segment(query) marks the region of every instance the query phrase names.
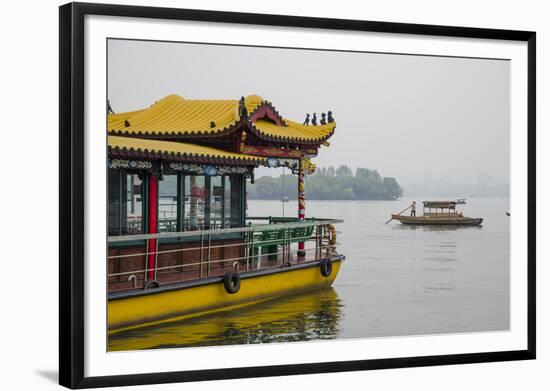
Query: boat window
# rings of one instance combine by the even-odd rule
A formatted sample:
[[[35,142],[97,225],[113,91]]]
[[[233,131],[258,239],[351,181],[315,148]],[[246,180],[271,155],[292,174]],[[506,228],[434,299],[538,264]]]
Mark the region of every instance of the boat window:
[[[171,174],[169,175],[164,175],[162,179],[159,182],[158,216],[158,232],[176,232],[179,230],[178,217],[178,174]]]
[[[125,201],[126,205],[126,216],[123,216],[123,224],[121,232],[123,235],[132,234],[139,234],[143,233],[143,188],[141,180],[137,174],[127,174],[125,179],[126,185],[125,191],[126,193],[126,197]]]
[[[244,223],[244,190],[245,182],[242,176],[231,176],[226,179],[228,179],[227,184],[229,196],[226,200],[226,210],[230,211],[226,215],[226,220],[229,215],[229,228],[241,227]]]
[[[164,175],[158,183],[158,232],[171,232],[240,227],[243,225],[244,191],[243,186],[245,181],[241,175],[219,176],[197,176],[172,173]],[[145,197],[146,191],[142,177],[138,172],[119,170],[109,170],[108,181],[108,236],[131,235],[146,233],[144,217],[146,208]]]
[[[223,196],[224,200],[223,209],[223,226],[228,228],[235,226],[231,224],[231,189],[232,189],[230,177],[224,176],[223,179]]]
[[[119,235],[120,223],[120,186],[120,171],[116,170],[109,170],[108,175],[108,235],[111,236],[115,235]]]
[[[109,170],[108,181],[108,236],[140,234],[143,233],[143,189],[141,177],[136,173],[131,173],[120,170]]]
[[[180,180],[183,185],[181,187],[182,198],[181,215],[181,226],[183,231],[237,227],[242,226],[242,207],[243,203],[241,197],[242,176],[238,175],[228,176],[191,176],[182,176]],[[162,219],[163,215],[159,215],[159,219]]]
[[[206,181],[204,176],[197,176],[192,175],[184,177],[183,196],[183,222],[182,226],[184,231],[205,229],[206,223],[205,219],[206,205]]]
[[[220,176],[210,177],[210,183],[208,195],[210,205],[209,210],[208,228],[212,229],[223,228],[224,197],[223,182],[224,177]]]
[[[206,226],[211,229],[237,227],[241,227],[241,216],[242,212],[241,205],[240,193],[242,178],[241,176],[216,176],[214,177],[207,177],[206,181],[208,190],[206,195],[208,206],[206,209],[205,217],[207,222]]]

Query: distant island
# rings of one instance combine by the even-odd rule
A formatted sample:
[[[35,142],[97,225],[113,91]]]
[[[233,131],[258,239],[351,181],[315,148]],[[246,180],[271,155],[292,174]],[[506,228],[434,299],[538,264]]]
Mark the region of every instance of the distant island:
[[[357,168],[355,172],[349,167],[344,164],[336,168],[332,166],[318,168],[314,174],[306,177],[306,198],[310,200],[389,200],[396,199],[402,196],[403,190],[394,177],[383,177],[375,170],[364,168]],[[277,177],[266,176],[255,179],[255,184],[247,183],[248,199],[275,200],[281,200],[285,198],[292,200],[297,199],[297,175],[288,174]]]

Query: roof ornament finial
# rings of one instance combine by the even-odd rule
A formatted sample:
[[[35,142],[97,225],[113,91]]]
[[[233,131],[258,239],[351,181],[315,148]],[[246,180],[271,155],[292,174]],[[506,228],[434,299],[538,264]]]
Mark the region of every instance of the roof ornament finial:
[[[246,106],[245,103],[245,98],[243,95],[240,99],[239,104],[239,113],[240,117],[246,117],[248,113],[247,112]]]
[[[303,123],[303,125],[309,125],[310,119],[310,114],[308,113],[306,113],[306,117]]]
[[[335,121],[332,115],[332,111],[329,110],[328,113],[328,123],[332,123],[335,122]]]
[[[130,127],[131,125],[129,121],[127,120],[124,121],[124,126],[126,127]]]
[[[110,114],[115,114],[115,113],[112,108],[110,102],[110,100],[107,100],[107,113]]]
[[[211,121],[210,126],[210,128],[215,128],[216,126],[215,122],[213,121]]]
[[[325,113],[321,113],[321,118],[320,123],[321,125],[325,125],[327,123],[326,120],[326,115]]]
[[[317,126],[317,120],[316,113],[313,113],[313,117],[311,121],[312,125]]]

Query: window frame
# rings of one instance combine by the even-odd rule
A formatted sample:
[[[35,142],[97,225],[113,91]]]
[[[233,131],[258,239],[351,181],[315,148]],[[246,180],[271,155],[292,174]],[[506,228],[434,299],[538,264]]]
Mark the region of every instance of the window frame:
[[[185,225],[185,195],[186,177],[195,176],[204,177],[204,185],[207,190],[204,199],[205,204],[204,221],[207,226],[210,222],[211,184],[211,180],[212,176],[204,175],[195,175],[179,171],[175,173],[178,177],[177,194],[177,227],[178,231],[182,231],[182,229]],[[246,179],[244,174],[235,174],[233,175],[216,175],[225,178],[221,180],[222,186],[222,195],[223,199],[222,204],[222,214],[225,213],[225,197],[226,177],[229,181],[231,177],[236,177],[238,186],[239,212],[238,221],[239,227],[244,227],[246,220],[246,202],[245,198],[246,190]],[[172,244],[186,242],[199,241],[200,230],[197,230],[197,238],[193,237],[182,237],[159,239],[159,244]],[[243,236],[242,233],[230,233],[228,234],[217,235],[211,239],[220,240],[238,239]],[[169,173],[164,175],[174,175],[174,171]],[[157,216],[159,204],[157,200]],[[231,194],[228,199],[231,200]],[[193,231],[184,231],[188,233]],[[158,191],[157,197],[160,193]]]
[[[122,236],[123,208],[127,208],[127,199],[126,201],[127,194],[123,194],[123,181],[126,181],[128,175],[138,175],[141,180],[141,214],[142,218],[141,225],[141,232],[148,233],[148,222],[149,218],[148,213],[148,194],[150,175],[147,171],[143,170],[125,169],[108,169],[108,180],[107,185],[109,186],[110,179],[109,176],[116,173],[118,177],[118,195],[117,226],[117,235],[109,235],[109,231],[107,236]],[[109,206],[110,202],[109,197],[109,187],[106,195],[108,196],[107,203],[107,216],[108,228],[109,226]],[[128,242],[118,242],[117,245],[123,245]]]

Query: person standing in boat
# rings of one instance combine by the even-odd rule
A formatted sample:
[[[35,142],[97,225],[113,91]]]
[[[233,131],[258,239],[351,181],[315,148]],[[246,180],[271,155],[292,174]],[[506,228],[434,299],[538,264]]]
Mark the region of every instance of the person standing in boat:
[[[416,217],[416,201],[413,201],[411,205],[411,211],[410,216],[413,217],[413,216]]]

